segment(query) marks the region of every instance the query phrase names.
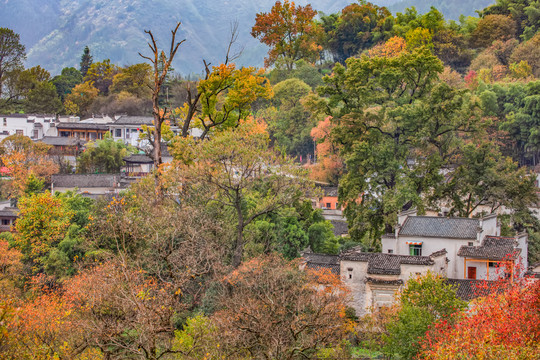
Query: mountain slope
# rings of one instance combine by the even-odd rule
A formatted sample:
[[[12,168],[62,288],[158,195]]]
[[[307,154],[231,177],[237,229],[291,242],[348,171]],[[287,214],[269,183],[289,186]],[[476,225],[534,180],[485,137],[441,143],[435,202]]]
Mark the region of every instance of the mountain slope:
[[[265,12],[270,10],[276,0],[260,0],[256,1],[242,0],[162,0],[158,1],[136,0],[0,0],[0,26],[6,26],[21,34],[21,40],[27,47],[27,66],[41,65],[54,74],[58,74],[64,66],[74,66],[78,68],[83,48],[88,44],[95,62],[109,58],[113,63],[124,65],[143,62],[138,53],[148,54],[147,39],[143,29],[151,29],[162,46],[168,46],[170,31],[178,20],[182,22],[178,37],[187,40],[181,47],[173,64],[176,71],[183,74],[201,74],[203,58],[215,65],[223,61],[230,34],[231,21],[239,21],[238,45],[245,47],[242,57],[236,61],[241,65],[261,66],[268,49],[249,34],[257,12]],[[339,11],[354,0],[318,0],[311,1],[316,9],[327,14]],[[445,0],[404,0],[418,3],[420,11],[429,11],[429,4],[436,3],[443,7]],[[393,8],[408,6],[406,2],[396,4],[397,0],[376,0],[375,3]],[[310,0],[297,0],[297,4],[306,5]],[[491,0],[476,0],[481,6]],[[459,7],[466,13],[466,5]],[[464,0],[449,0],[453,3]]]

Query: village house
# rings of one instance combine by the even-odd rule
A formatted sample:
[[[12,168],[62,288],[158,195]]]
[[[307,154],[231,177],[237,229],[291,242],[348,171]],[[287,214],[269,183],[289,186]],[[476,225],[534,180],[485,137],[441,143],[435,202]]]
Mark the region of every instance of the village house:
[[[493,279],[496,269],[500,263],[508,261],[514,265],[518,263],[526,270],[527,264],[527,234],[523,233],[511,238],[501,237],[496,214],[481,218],[454,218],[434,216],[416,216],[416,209],[399,214],[398,221],[394,234],[389,234],[382,237],[382,252],[387,254],[410,255],[420,256],[433,253],[442,249],[446,249],[448,253],[447,257],[449,262],[447,278],[468,279]]]
[[[416,216],[415,210],[400,214],[395,233],[382,237],[382,253],[366,253],[355,248],[336,255],[314,254],[307,250],[303,255],[305,267],[316,269],[326,268],[340,276],[343,282],[351,291],[351,306],[360,314],[365,314],[369,309],[391,304],[394,300],[394,295],[410,278],[424,275],[428,272],[439,274],[447,278],[447,282],[456,286],[457,295],[464,299],[469,300],[480,295],[477,285],[485,280],[488,284],[499,277],[511,278],[523,274],[514,274],[513,269],[518,265],[527,270],[527,234],[520,234],[515,237],[501,237],[496,215],[475,219],[428,216]],[[508,270],[499,272],[499,265]],[[530,269],[531,274],[536,270]]]
[[[35,140],[41,139],[45,136],[57,136],[56,123],[56,119],[55,115],[45,115],[23,114],[11,114],[9,115],[0,115],[0,140],[12,135],[23,135]]]

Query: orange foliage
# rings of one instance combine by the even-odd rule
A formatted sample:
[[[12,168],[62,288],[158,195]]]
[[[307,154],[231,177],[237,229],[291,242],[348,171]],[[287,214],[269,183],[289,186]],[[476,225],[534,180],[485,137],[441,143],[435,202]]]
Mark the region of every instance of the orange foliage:
[[[291,69],[295,61],[302,58],[309,60],[316,60],[322,47],[318,43],[317,39],[321,32],[321,28],[313,20],[317,12],[309,4],[305,6],[296,6],[295,3],[284,0],[282,4],[281,0],[276,2],[269,13],[257,13],[255,25],[252,27],[251,35],[270,47],[265,63],[267,67],[275,63],[281,57],[285,62],[288,69]]]
[[[317,143],[317,163],[314,164],[311,169],[311,177],[315,180],[327,182],[336,183],[343,172],[344,166],[342,158],[339,155],[339,147],[336,143],[332,141],[330,136],[334,125],[332,124],[331,117],[327,117],[311,130],[311,135]]]
[[[386,41],[384,44],[377,45],[372,48],[368,53],[368,57],[394,57],[398,56],[404,52],[405,52],[407,48],[407,44],[404,38],[395,36]]]
[[[11,185],[11,192],[13,196],[19,196],[23,194],[26,187],[27,180],[30,174],[33,174],[39,178],[46,181],[50,181],[50,176],[58,172],[58,167],[53,160],[48,157],[48,151],[51,147],[41,142],[33,142],[30,138],[20,135],[12,135],[2,140],[0,147],[1,154],[0,159],[3,165],[9,169],[12,180]]]

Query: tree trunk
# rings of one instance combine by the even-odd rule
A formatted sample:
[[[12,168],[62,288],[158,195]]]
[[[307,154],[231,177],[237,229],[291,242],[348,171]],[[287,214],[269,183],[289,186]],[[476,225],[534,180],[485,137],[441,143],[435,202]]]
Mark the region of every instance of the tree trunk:
[[[238,268],[242,261],[243,253],[243,230],[245,225],[244,223],[244,219],[241,207],[241,203],[237,192],[236,202],[235,200],[235,206],[237,213],[238,219],[236,240],[234,244],[233,253],[232,264],[234,268]]]

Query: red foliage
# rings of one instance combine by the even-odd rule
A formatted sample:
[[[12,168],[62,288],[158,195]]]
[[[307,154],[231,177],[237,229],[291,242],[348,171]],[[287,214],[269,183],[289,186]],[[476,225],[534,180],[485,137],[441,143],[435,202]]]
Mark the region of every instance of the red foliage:
[[[469,311],[457,314],[453,322],[441,321],[435,324],[427,333],[421,345],[420,359],[450,359],[459,358],[470,359],[475,358],[540,359],[540,281],[517,281],[512,284],[507,281],[502,280],[491,284],[490,294],[474,301]],[[483,287],[479,287],[478,291],[486,291],[487,281]]]

